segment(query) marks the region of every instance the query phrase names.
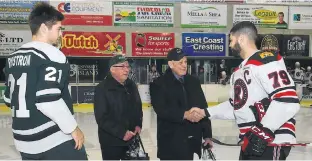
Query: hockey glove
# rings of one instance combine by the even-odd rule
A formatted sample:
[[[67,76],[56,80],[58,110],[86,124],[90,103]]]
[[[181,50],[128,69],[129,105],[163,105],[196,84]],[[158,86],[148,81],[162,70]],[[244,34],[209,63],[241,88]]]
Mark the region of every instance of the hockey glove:
[[[266,98],[262,99],[262,100],[255,103],[253,103],[255,104],[248,107],[252,110],[252,111],[255,117],[257,123],[260,123],[268,108],[270,104],[271,100],[267,98]]]
[[[272,142],[274,140],[275,136],[273,132],[267,128],[261,126],[261,125],[259,126],[255,126],[251,127],[250,131],[248,131],[245,135],[243,139],[242,151],[243,151],[245,155],[258,156],[262,156],[262,155],[266,148],[268,144]]]

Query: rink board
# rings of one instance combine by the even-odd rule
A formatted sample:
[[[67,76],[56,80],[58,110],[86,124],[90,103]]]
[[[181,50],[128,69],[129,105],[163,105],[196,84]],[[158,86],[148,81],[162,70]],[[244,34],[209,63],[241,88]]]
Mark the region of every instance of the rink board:
[[[84,112],[82,113],[89,112],[93,112],[93,104],[74,104],[74,111],[77,112]],[[2,104],[0,104],[0,113],[6,113],[10,112],[10,110],[6,105]],[[310,108],[310,106],[312,103],[312,101],[303,101],[299,104],[301,104],[301,107],[308,108]],[[142,108],[144,109],[151,108],[151,105],[149,104],[144,104],[144,102]],[[209,102],[208,105],[208,107],[210,107],[218,104],[218,102]]]

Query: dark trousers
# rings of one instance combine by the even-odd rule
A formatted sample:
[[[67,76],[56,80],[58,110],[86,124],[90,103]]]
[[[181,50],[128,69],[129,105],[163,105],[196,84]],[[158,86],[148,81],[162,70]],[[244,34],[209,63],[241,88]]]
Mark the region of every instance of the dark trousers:
[[[288,147],[274,146],[275,147],[271,146],[267,147],[262,156],[258,157],[254,156],[248,156],[244,155],[242,151],[241,151],[239,160],[286,160],[290,152],[291,148],[292,147]]]
[[[188,138],[185,145],[186,146],[180,147],[177,149],[173,149],[174,152],[171,153],[171,155],[168,155],[159,157],[160,160],[193,160],[194,158],[194,153],[196,153],[195,148],[196,150],[196,141],[192,138]],[[199,153],[198,155],[200,156]]]
[[[106,147],[101,146],[102,158],[104,160],[124,160],[122,159],[126,158],[126,153],[128,150],[129,149],[128,146],[104,146]]]
[[[74,140],[70,140],[70,141],[65,142],[45,152],[38,154],[31,154],[21,153],[22,160],[88,160],[86,151],[84,146],[79,150],[75,149],[75,142]]]

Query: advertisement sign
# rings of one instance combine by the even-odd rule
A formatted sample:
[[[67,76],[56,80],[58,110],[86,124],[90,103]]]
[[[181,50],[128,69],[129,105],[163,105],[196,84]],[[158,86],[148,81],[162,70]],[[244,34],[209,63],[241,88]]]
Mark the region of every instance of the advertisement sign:
[[[47,2],[47,0],[41,0],[21,1],[8,0],[4,1],[0,1],[0,24],[28,24],[28,18],[31,11],[34,6],[39,2]]]
[[[256,44],[259,50],[265,50],[276,51],[280,51],[280,54],[282,54],[281,50],[283,49],[283,35],[279,34],[261,34],[259,35],[258,36],[258,42],[257,40]]]
[[[264,28],[266,28],[287,29],[288,25],[288,6],[271,6],[251,5],[234,5],[233,12],[233,24],[243,21],[249,21],[253,22],[256,26]]]
[[[65,1],[51,1],[50,4],[54,6],[59,11],[64,14],[65,18],[62,22],[63,25],[84,25],[103,26],[112,26],[112,2],[98,1],[69,1],[71,2]]]
[[[226,52],[225,48],[226,44],[226,36],[225,34],[221,34],[201,33],[182,33],[182,48],[185,53],[189,56],[225,56]]]
[[[312,1],[310,0],[245,0],[245,3],[248,4],[263,4],[267,5],[270,4],[287,5],[312,5]]]
[[[301,56],[308,57],[309,55],[309,35],[284,35],[283,38],[283,55],[288,56]]]
[[[312,16],[311,7],[296,7],[290,6],[289,11],[289,29],[311,29],[312,23]]]
[[[185,0],[188,2],[200,2],[215,3],[242,3],[245,1],[243,0]]]
[[[175,42],[174,33],[132,33],[132,55],[135,56],[146,56],[150,57],[159,56],[166,56],[169,50],[170,50],[175,47]]]
[[[0,30],[0,56],[7,56],[12,53],[24,44],[31,41],[32,39],[32,35],[30,31],[29,30],[25,31],[19,30]]]
[[[184,28],[226,28],[227,22],[227,5],[206,4],[198,4],[186,3],[182,3],[181,6],[181,17],[181,27]]]
[[[62,44],[61,51],[67,56],[88,56],[92,57],[97,56],[112,56],[115,54],[125,54],[126,52],[126,42],[125,33],[117,32],[84,32],[64,31],[63,34]]]
[[[142,103],[143,107],[146,107],[151,105],[151,100],[150,96],[149,85],[138,85],[138,89],[139,93]]]
[[[99,75],[98,66],[97,64],[89,64],[85,62],[86,63],[80,64],[70,64],[70,81],[76,81],[76,78],[79,77],[79,82],[82,82],[87,81],[92,82],[93,78],[93,74],[95,80],[98,76]]]
[[[4,103],[4,98],[5,88],[7,87],[3,86],[0,86],[0,104]]]
[[[114,26],[129,26],[152,27],[173,27],[174,21],[174,4],[172,3],[168,3],[146,2],[114,2],[113,11],[114,9]]]
[[[94,94],[95,86],[71,86],[71,96],[74,104],[75,103],[93,103],[94,98]]]

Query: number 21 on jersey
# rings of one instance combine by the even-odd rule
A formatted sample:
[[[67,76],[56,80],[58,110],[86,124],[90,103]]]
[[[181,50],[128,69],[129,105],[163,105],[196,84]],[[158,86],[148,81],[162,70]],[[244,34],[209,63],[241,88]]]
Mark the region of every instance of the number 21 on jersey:
[[[14,106],[10,107],[12,108],[12,117],[23,118],[29,118],[30,116],[30,112],[27,108],[26,100],[25,95],[26,95],[27,79],[27,73],[22,73],[20,77],[18,79],[14,78],[13,74],[9,74],[8,80],[8,84],[10,92],[10,98],[12,101],[12,95],[16,88],[18,88],[18,98],[15,100],[18,100],[18,109],[16,110]],[[62,74],[62,70],[59,70],[58,73],[58,80],[56,80],[56,76],[57,70],[53,67],[47,67],[46,70],[47,74],[46,72],[44,79],[46,81],[58,81],[58,83],[60,83]]]

